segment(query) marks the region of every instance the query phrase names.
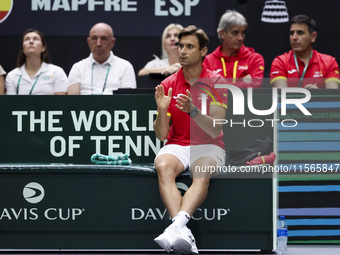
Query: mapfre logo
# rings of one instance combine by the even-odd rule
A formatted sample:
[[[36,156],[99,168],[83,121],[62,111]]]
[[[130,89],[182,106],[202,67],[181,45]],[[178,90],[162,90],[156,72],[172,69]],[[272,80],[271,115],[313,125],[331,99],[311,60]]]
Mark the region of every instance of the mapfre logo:
[[[7,19],[7,18],[10,14],[13,6],[13,1],[15,0],[1,0],[0,3],[0,23],[1,23]]]
[[[31,182],[24,187],[23,191],[23,195],[27,202],[34,204],[38,203],[43,199],[45,194],[44,189],[40,184],[35,182]]]

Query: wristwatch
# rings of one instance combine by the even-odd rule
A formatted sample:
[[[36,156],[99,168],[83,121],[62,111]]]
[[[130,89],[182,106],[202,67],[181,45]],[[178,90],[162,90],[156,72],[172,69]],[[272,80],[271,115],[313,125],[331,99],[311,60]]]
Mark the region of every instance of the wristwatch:
[[[191,109],[190,113],[187,114],[191,115],[189,116],[193,118],[197,116],[198,115],[198,111],[199,111],[197,107],[195,105],[192,110]]]

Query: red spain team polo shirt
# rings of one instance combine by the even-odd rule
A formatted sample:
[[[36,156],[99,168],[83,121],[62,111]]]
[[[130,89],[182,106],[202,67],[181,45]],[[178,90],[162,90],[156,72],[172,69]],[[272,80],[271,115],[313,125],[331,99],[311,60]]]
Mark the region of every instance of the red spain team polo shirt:
[[[339,68],[337,63],[334,57],[324,54],[319,53],[315,50],[313,50],[313,55],[308,65],[301,87],[304,87],[308,84],[312,84],[316,83],[319,88],[325,88],[325,83],[331,80],[335,80],[340,83],[339,76]],[[270,73],[271,83],[279,79],[283,79],[287,80],[288,87],[297,87],[305,66],[304,62],[298,59],[297,60],[299,68],[300,75],[296,67],[293,50],[288,52],[275,58],[272,64]]]
[[[201,94],[204,93],[207,95],[207,114],[211,105],[215,104],[220,106],[222,102],[222,107],[227,108],[227,89],[214,89],[214,84],[227,84],[221,76],[203,68],[200,76],[196,83],[191,86],[184,78],[183,69],[181,68],[178,72],[167,78],[161,84],[164,88],[166,96],[170,87],[172,87],[172,99],[167,111],[168,116],[170,116],[172,122],[170,131],[167,138],[167,144],[176,144],[185,146],[203,144],[213,144],[225,149],[223,138],[223,133],[222,129],[219,137],[213,138],[201,129],[191,117],[186,113],[177,109],[176,106],[176,98],[182,94],[187,95],[186,90],[189,89],[192,97],[193,103],[197,108],[201,110],[202,101],[201,98]]]

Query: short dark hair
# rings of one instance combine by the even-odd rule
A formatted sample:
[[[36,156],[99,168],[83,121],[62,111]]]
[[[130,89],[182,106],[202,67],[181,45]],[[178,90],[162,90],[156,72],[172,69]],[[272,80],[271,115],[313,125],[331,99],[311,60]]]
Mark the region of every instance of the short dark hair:
[[[291,21],[291,25],[294,24],[298,23],[299,24],[306,24],[308,27],[309,33],[312,34],[315,30],[316,32],[316,24],[315,20],[310,18],[309,16],[302,14],[301,14],[293,17]]]
[[[29,28],[31,29],[26,30],[23,35],[21,40],[18,58],[17,61],[17,67],[21,67],[26,61],[26,57],[24,53],[23,52],[23,44],[24,38],[26,35],[27,34],[33,32],[37,33],[40,37],[42,42],[42,45],[45,46],[45,51],[41,53],[41,61],[43,62],[50,63],[49,54],[48,55],[47,44],[45,38],[42,32],[34,29]]]
[[[194,25],[190,25],[182,30],[179,34],[178,37],[180,41],[181,37],[190,35],[194,35],[197,37],[199,44],[200,50],[204,48],[204,47],[208,47],[209,41],[210,41],[208,37],[205,32],[201,29],[199,29],[195,26]]]
[[[190,25],[182,30],[179,34],[178,36],[179,40],[180,41],[183,36],[195,35],[198,40],[199,44],[199,50],[201,50],[205,47],[208,47],[208,45],[210,41],[208,37],[205,32],[201,29],[200,29],[193,25]],[[202,59],[202,63],[205,57],[205,55]]]

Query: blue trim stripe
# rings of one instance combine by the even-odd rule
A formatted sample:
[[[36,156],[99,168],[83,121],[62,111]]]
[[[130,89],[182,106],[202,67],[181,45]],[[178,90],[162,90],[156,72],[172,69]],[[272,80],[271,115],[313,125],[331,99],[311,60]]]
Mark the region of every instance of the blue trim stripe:
[[[340,229],[335,229],[337,230],[294,230],[288,231],[288,235],[289,237],[298,236],[340,236]]]
[[[278,215],[293,216],[340,216],[340,208],[287,208],[285,209],[279,209],[278,211]]]
[[[279,186],[278,191],[281,192],[340,192],[340,185],[317,185],[313,186]],[[340,197],[340,194],[339,195]]]
[[[306,109],[310,109],[325,108],[340,108],[340,102],[336,101],[331,101],[333,102],[309,102],[302,104]],[[298,109],[295,104],[287,104],[286,107],[286,109]],[[278,108],[281,109],[281,103],[278,103]]]
[[[278,145],[278,150],[281,151],[319,151],[317,152],[326,151],[340,151],[340,143],[338,142],[279,142]]]
[[[340,141],[340,132],[279,132],[278,137],[279,141],[329,141],[334,141],[338,140],[339,143]]]
[[[340,130],[340,123],[299,123],[294,127],[285,127],[280,124],[278,126],[278,130],[281,131],[286,131],[305,130]],[[291,126],[294,125],[294,122],[290,122],[286,121],[288,122],[282,123],[287,126]]]
[[[307,226],[314,225],[340,225],[340,219],[287,219],[285,220],[288,226],[299,225],[309,225]]]

